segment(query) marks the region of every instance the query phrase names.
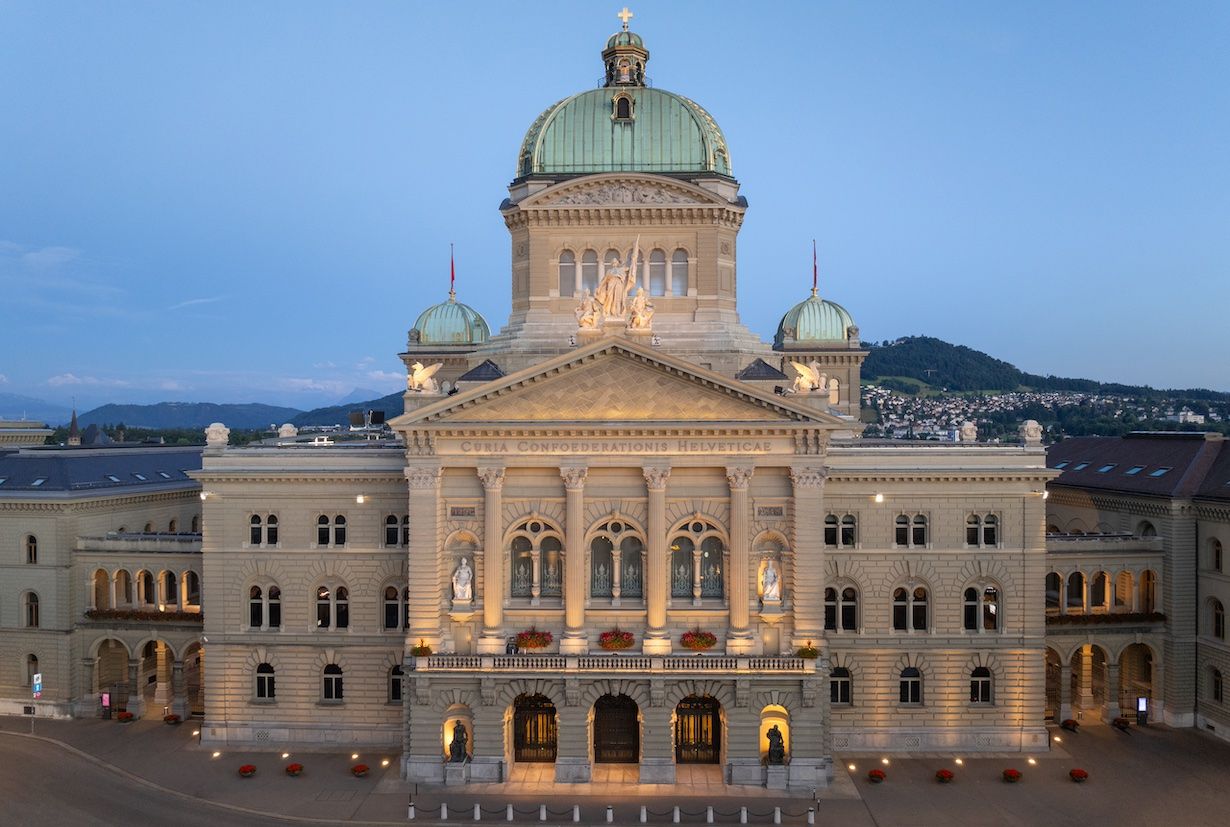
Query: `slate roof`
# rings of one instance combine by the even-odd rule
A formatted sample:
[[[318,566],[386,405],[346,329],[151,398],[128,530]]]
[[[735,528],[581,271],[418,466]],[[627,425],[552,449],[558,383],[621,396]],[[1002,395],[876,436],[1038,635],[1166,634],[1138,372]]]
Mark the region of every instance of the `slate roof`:
[[[781,371],[765,362],[761,357],[756,359],[736,374],[736,378],[742,380],[787,380],[788,376]]]
[[[1185,432],[1135,432],[1122,437],[1077,437],[1066,439],[1047,449],[1047,466],[1063,472],[1049,484],[1136,494],[1183,498],[1195,496],[1208,488],[1214,469],[1222,469],[1221,473],[1230,474],[1230,461],[1226,456],[1229,444],[1216,434]]]
[[[457,381],[488,381],[502,377],[506,374],[492,361],[488,359],[482,362],[459,377]]]
[[[199,487],[199,483],[189,478],[184,472],[201,469],[202,446],[110,446],[105,448],[36,448],[0,456],[0,496],[59,493],[86,493],[128,490],[139,488],[188,489]]]

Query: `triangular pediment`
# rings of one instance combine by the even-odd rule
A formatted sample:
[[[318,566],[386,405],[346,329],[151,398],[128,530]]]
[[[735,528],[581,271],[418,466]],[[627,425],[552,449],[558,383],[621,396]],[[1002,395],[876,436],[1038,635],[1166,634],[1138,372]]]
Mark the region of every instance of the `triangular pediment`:
[[[654,177],[615,174],[611,175],[588,176],[580,182],[568,181],[552,186],[521,201],[518,206],[523,209],[537,207],[666,207],[682,205],[730,206],[729,202],[714,194],[689,183]]]
[[[396,429],[427,423],[486,424],[666,424],[675,423],[785,424],[794,423],[849,428],[848,422],[776,395],[768,394],[689,363],[615,336],[458,394],[394,419],[390,424]]]

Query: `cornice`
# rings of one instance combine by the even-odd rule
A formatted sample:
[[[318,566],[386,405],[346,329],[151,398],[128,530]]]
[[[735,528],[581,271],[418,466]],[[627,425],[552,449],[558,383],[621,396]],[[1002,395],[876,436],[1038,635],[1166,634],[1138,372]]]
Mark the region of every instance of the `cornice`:
[[[385,482],[395,485],[400,485],[402,478],[402,470],[374,472],[356,472],[352,470],[340,470],[334,473],[324,469],[315,469],[305,471],[289,468],[284,471],[264,469],[257,471],[243,471],[242,469],[205,471],[197,472],[200,479],[214,484],[279,483],[307,484],[314,483],[358,483]]]
[[[69,491],[66,496],[52,499],[26,500],[22,501],[0,500],[0,511],[89,512],[114,509],[132,505],[173,501],[187,499],[195,499],[198,495],[198,488],[194,488],[172,491],[163,491],[151,493],[104,496],[94,493],[87,499],[75,499]]]

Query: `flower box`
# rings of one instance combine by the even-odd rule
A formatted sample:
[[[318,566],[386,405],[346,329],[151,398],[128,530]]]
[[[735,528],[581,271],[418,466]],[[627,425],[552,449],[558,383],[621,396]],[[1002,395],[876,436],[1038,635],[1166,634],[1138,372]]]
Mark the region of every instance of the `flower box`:
[[[886,778],[886,772],[877,768],[869,771],[868,774],[868,780],[872,783],[882,783]]]
[[[716,637],[713,633],[697,629],[683,633],[680,639],[681,645],[685,648],[696,651],[701,651],[710,649],[715,645],[717,641]]]
[[[256,767],[250,764],[246,764],[239,767],[238,772],[241,777],[250,777],[256,773]]]
[[[1022,776],[1021,772],[1012,768],[1004,770],[1002,774],[1003,781],[1007,783],[1015,783],[1021,780]]]
[[[169,714],[163,717],[164,722],[168,725],[177,725],[181,723],[181,719],[179,715],[175,714]]]
[[[433,653],[431,646],[427,644],[420,638],[419,644],[411,648],[410,653],[413,657],[420,658],[429,656]]]
[[[1080,768],[1074,768],[1070,770],[1069,775],[1072,781],[1076,783],[1082,783],[1088,779],[1088,772]]]
[[[135,609],[90,609],[84,613],[86,618],[90,620],[109,620],[143,622],[182,622],[203,623],[203,613],[199,612],[143,610]]]
[[[1072,733],[1076,733],[1080,725],[1075,719],[1066,719],[1061,723],[1061,728]]]
[[[356,777],[363,777],[367,775],[369,771],[369,767],[364,764],[356,764],[351,769],[352,774]]]
[[[120,722],[130,722],[134,720],[134,714],[126,710],[122,710],[116,713],[116,719]]]
[[[1118,730],[1126,732],[1130,726],[1130,722],[1128,718],[1120,716],[1113,719],[1112,724]]]
[[[937,782],[942,783],[950,783],[954,780],[955,774],[950,770],[945,768],[937,771],[935,775]]]
[[[602,632],[599,636],[598,643],[601,648],[607,650],[621,650],[631,648],[635,642],[635,638],[631,632],[625,631],[618,628]]]
[[[302,773],[304,768],[301,763],[292,763],[285,766],[285,771],[289,776],[296,777]]]
[[[541,631],[531,626],[531,629],[523,631],[517,634],[516,639],[516,644],[519,649],[533,650],[538,649],[544,649],[550,645],[553,641],[553,635],[548,631]]]
[[[798,649],[796,655],[797,657],[805,659],[817,659],[819,656],[819,649],[813,645],[812,641],[808,641],[806,645]]]

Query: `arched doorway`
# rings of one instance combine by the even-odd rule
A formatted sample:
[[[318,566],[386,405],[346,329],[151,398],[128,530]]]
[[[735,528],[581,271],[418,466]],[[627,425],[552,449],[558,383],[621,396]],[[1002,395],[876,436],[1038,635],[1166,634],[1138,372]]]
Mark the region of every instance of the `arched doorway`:
[[[1046,697],[1045,718],[1049,720],[1058,719],[1060,715],[1062,700],[1062,662],[1057,652],[1049,647],[1045,650],[1045,693]]]
[[[556,710],[551,700],[540,694],[518,696],[514,702],[513,725],[514,757],[515,762],[555,762],[557,753],[557,733]]]
[[[718,701],[710,697],[690,696],[681,700],[676,709],[676,729],[675,734],[676,762],[680,764],[715,764],[720,762],[721,742],[721,707]]]
[[[624,694],[614,695],[607,694],[599,698],[594,705],[593,737],[594,741],[594,759],[596,763],[637,763],[639,759],[639,720],[637,703]]]

